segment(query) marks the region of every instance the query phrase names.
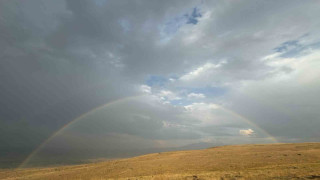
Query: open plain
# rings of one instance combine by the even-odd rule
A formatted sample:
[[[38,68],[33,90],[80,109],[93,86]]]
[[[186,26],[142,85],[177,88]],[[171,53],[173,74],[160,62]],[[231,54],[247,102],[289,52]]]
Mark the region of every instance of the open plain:
[[[79,165],[41,168],[9,169],[4,169],[0,170],[0,179],[77,179],[161,179],[320,179],[320,143],[300,143],[296,144],[274,144],[252,145],[238,145],[215,147],[202,150],[197,150],[155,153],[131,158],[86,164]]]

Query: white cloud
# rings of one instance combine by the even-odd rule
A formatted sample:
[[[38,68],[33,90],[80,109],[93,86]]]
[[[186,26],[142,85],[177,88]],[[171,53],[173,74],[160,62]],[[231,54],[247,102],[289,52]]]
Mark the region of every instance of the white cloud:
[[[233,89],[231,93],[227,95],[230,102],[232,102],[232,107],[235,111],[240,112],[247,117],[251,117],[254,123],[274,136],[287,137],[289,138],[287,140],[299,138],[308,138],[308,140],[312,141],[314,137],[319,137],[317,127],[320,127],[320,122],[318,121],[320,114],[316,109],[319,109],[319,101],[320,97],[318,92],[320,91],[320,68],[320,50],[313,50],[308,54],[290,58],[280,57],[269,59],[270,65],[276,69],[278,69],[274,75],[263,80],[255,81],[249,81],[241,86]],[[282,67],[287,67],[291,69],[291,71],[287,72],[280,71]],[[297,128],[298,126],[300,130],[292,130]]]
[[[200,93],[191,93],[187,95],[188,98],[193,99],[202,99],[206,97],[204,94]]]
[[[302,56],[297,57],[285,58],[278,57],[270,58],[267,62],[268,65],[271,66],[277,71],[281,73],[280,75],[287,80],[291,79],[294,77],[300,82],[302,83],[307,82],[313,82],[318,79],[319,79],[320,76],[318,71],[320,55],[320,51],[318,50],[310,50],[308,53]],[[292,72],[288,73],[284,73],[281,71],[283,68],[287,68],[292,70]],[[304,73],[307,72],[309,73]]]
[[[204,111],[212,109],[216,109],[220,107],[219,106],[215,104],[211,103],[207,104],[209,103],[205,103],[201,102],[202,103],[193,103],[189,105],[184,106],[187,110],[191,112],[197,111],[201,110],[199,111]]]
[[[151,87],[147,85],[141,85],[140,88],[140,90],[144,93],[150,94],[151,92]]]
[[[180,77],[180,80],[184,81],[188,81],[193,80],[206,74],[211,71],[220,67],[226,62],[224,60],[223,62],[216,64],[211,63],[207,63],[202,66],[201,66],[194,70]]]
[[[217,104],[211,103],[206,103],[203,102],[199,103],[193,103],[189,105],[184,106],[187,115],[192,117],[198,120],[201,125],[206,126],[211,125],[220,126],[224,126],[227,124],[231,124],[236,125],[240,123],[245,124],[247,123],[245,122],[239,121],[239,118],[238,118],[231,113],[227,111],[222,108]]]
[[[171,82],[175,82],[176,80],[172,78],[169,78],[170,83]]]
[[[239,134],[242,135],[246,136],[250,136],[254,134],[254,130],[250,129],[242,129],[244,130],[239,130]]]
[[[157,97],[158,95],[161,99],[170,100],[168,101],[173,100],[178,100],[182,98],[180,97],[175,93],[171,92],[173,91],[165,90],[161,90],[160,93],[157,94]]]

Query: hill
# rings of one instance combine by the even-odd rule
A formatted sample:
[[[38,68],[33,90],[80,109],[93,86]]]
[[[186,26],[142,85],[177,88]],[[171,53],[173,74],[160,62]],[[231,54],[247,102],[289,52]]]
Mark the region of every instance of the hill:
[[[4,169],[0,170],[0,179],[316,179],[320,178],[320,143],[301,143],[297,144],[274,144],[252,145],[241,145],[223,146],[200,150],[183,151],[156,153],[125,159],[70,166],[43,168],[9,169]]]

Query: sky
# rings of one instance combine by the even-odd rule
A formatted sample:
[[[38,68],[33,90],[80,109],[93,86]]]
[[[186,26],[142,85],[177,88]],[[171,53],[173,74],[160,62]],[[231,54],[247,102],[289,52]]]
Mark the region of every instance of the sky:
[[[54,0],[30,0],[26,1],[4,0],[0,2],[0,157],[0,164],[8,165],[7,160],[17,158],[15,166],[26,165],[33,159],[43,159],[47,157],[64,157],[77,154],[82,160],[92,158],[115,158],[171,149],[196,148],[231,144],[274,143],[320,141],[320,80],[320,20],[319,1],[313,0],[304,1],[296,0],[271,1],[241,0],[208,1],[204,0],[149,1],[137,0]]]

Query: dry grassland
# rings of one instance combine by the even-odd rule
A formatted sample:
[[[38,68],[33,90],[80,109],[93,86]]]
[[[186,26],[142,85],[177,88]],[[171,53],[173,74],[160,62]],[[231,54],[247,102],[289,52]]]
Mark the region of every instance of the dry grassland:
[[[232,179],[320,179],[320,143],[300,143],[298,144],[276,144],[254,145],[245,145],[225,146],[199,150],[169,152],[149,154],[132,158],[80,165],[56,167],[52,168],[8,169],[0,170],[0,179],[91,179],[95,180],[108,179],[128,179],[132,180],[139,179],[152,179],[156,180],[167,179],[217,179],[221,180]]]

